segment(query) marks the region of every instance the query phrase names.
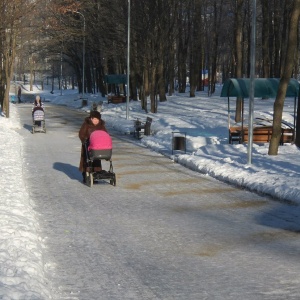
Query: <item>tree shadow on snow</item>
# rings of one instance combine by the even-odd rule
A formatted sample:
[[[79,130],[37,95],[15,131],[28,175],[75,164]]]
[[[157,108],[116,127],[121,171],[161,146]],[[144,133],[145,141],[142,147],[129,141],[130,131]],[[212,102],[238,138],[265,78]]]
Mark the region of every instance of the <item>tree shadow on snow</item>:
[[[281,230],[288,231],[298,234],[300,234],[300,205],[287,202],[278,201],[273,204],[270,209],[263,211],[263,213],[256,216],[256,221],[261,225],[272,228]]]
[[[262,211],[255,218],[256,222],[261,225],[261,229],[247,237],[255,245],[267,248],[271,251],[287,257],[290,259],[295,259],[297,262],[300,254],[300,209],[299,205],[290,203],[281,203],[279,200],[278,203]]]

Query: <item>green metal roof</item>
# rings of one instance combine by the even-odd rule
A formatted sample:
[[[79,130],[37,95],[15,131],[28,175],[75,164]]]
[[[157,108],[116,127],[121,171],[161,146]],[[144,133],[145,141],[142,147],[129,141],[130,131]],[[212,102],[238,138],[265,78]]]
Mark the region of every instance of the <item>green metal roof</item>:
[[[250,78],[232,78],[225,81],[221,93],[220,97],[234,97],[249,98],[249,94]],[[280,79],[276,78],[256,78],[254,81],[255,86],[254,93],[254,97],[261,98],[275,98],[278,90]],[[295,79],[290,79],[290,81],[287,90],[286,97],[297,97],[299,92],[299,82]]]
[[[116,74],[112,75],[105,75],[105,82],[108,84],[120,84],[124,83],[124,85],[127,81],[127,77],[126,74]]]

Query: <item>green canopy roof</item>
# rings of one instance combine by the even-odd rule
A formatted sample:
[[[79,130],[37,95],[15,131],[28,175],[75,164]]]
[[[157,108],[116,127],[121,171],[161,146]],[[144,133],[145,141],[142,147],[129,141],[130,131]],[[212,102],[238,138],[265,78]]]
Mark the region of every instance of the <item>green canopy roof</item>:
[[[120,84],[124,83],[124,85],[127,81],[127,76],[124,74],[116,74],[112,75],[105,75],[105,82],[108,84]]]
[[[221,93],[220,97],[234,97],[249,98],[249,94],[250,78],[232,78],[225,81]],[[256,78],[254,81],[255,86],[254,93],[254,97],[263,98],[275,98],[278,90],[280,79],[276,78]],[[287,90],[286,97],[297,97],[299,92],[299,82],[295,79],[290,79],[290,81]]]

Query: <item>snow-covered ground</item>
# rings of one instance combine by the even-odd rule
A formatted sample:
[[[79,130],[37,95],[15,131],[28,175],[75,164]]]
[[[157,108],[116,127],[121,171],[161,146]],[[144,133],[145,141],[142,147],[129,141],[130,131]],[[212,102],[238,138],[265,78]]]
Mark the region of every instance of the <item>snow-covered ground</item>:
[[[0,117],[0,168],[1,172],[0,183],[1,187],[0,200],[0,295],[0,299],[6,300],[15,299],[51,299],[47,284],[44,279],[44,267],[42,257],[42,251],[43,243],[40,234],[36,216],[24,181],[22,176],[23,172],[22,157],[23,140],[16,130],[20,128],[18,117],[15,105],[11,105],[10,118]]]
[[[248,164],[248,149],[247,144],[228,144],[227,113],[227,99],[218,97],[220,90],[213,97],[208,97],[204,92],[200,93],[194,98],[189,98],[187,94],[181,94],[168,97],[168,101],[158,104],[158,113],[154,114],[141,110],[140,102],[134,101],[129,103],[127,116],[127,104],[107,104],[106,100],[100,96],[88,95],[88,106],[81,108],[82,102],[77,92],[73,90],[56,91],[53,95],[47,89],[42,91],[37,86],[32,93],[32,103],[36,94],[40,94],[43,100],[88,111],[93,103],[102,101],[102,117],[106,122],[108,128],[113,128],[123,134],[128,134],[133,131],[133,122],[138,118],[144,121],[148,115],[153,119],[151,127],[152,135],[142,138],[140,142],[149,147],[194,170],[250,190],[270,195],[278,199],[300,203],[300,190],[298,182],[300,171],[299,149],[294,145],[287,144],[279,147],[279,154],[275,156],[268,156],[268,144],[262,145],[254,144],[252,150],[252,163]],[[22,156],[23,140],[17,131],[21,126],[18,119],[17,104],[10,104],[10,118],[0,117],[0,134],[1,138],[0,149],[1,182],[0,205],[1,222],[0,263],[0,299],[51,299],[49,288],[44,278],[44,267],[42,261],[42,252],[43,242],[31,201],[22,176]],[[271,118],[274,99],[263,100],[255,99],[255,117]],[[283,117],[286,122],[293,124],[294,99],[286,99]],[[187,144],[186,153],[172,149],[172,138],[178,136],[186,137]],[[246,122],[248,105],[246,101]]]

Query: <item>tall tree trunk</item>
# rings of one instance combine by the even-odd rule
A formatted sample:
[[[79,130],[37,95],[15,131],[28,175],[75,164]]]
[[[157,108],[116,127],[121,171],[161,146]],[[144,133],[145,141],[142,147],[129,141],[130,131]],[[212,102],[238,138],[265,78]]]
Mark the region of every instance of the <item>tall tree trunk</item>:
[[[157,111],[157,102],[156,79],[156,71],[154,66],[152,66],[150,70],[150,78],[151,76],[150,85],[150,95],[151,107],[151,111],[152,113],[156,113]]]
[[[212,33],[213,41],[212,45],[211,76],[210,86],[209,90],[212,95],[215,91],[215,89],[217,70],[217,65],[219,61],[218,53],[219,45],[219,40],[221,28],[221,22],[223,7],[223,0],[219,0],[214,2],[214,8],[215,14],[214,12],[213,31],[213,35]]]
[[[142,90],[141,105],[142,109],[148,112],[147,104],[147,100],[149,93],[150,88],[149,87],[149,71],[148,67],[144,67],[143,72],[143,81]],[[145,57],[144,60],[144,66],[148,65],[146,63],[146,61],[147,61]]]
[[[131,59],[130,68],[131,72],[130,77],[130,81],[131,89],[129,89],[130,93],[129,94],[130,99],[137,101],[138,99],[137,90],[138,92],[138,79],[137,81],[138,75],[137,73],[138,67],[136,55],[136,48],[138,47],[131,47],[133,48],[131,51]]]
[[[11,82],[13,75],[13,65],[16,53],[16,33],[13,29],[13,26],[11,26],[12,29],[10,33],[6,33],[7,49],[6,47],[5,53],[3,58],[6,84],[4,95],[4,109],[6,117],[9,118],[10,114],[9,103],[9,95]]]
[[[178,89],[179,93],[185,93],[186,88],[187,68],[188,48],[190,39],[191,27],[191,23],[187,16],[187,10],[184,6],[182,1],[177,18],[178,34],[177,58],[178,68]]]
[[[269,0],[263,0],[261,1],[262,5],[262,56],[263,64],[262,69],[263,73],[263,77],[266,78],[270,77],[270,66],[269,45],[269,35],[270,37],[269,26]]]
[[[167,101],[166,94],[165,84],[165,80],[164,71],[163,62],[161,61],[158,66],[158,85],[159,101],[162,102],[163,102]]]
[[[274,107],[273,129],[268,154],[271,155],[277,155],[281,134],[281,128],[282,116],[284,101],[286,95],[286,91],[292,74],[295,63],[295,56],[297,44],[298,25],[299,21],[300,9],[300,0],[294,0],[294,4],[293,7],[290,21],[288,41],[287,50],[284,69],[283,75],[280,81],[278,92],[275,100]]]
[[[242,77],[242,46],[243,26],[243,21],[242,17],[243,13],[243,8],[244,0],[237,0],[236,3],[235,25],[235,39],[236,61],[236,75],[237,79]],[[236,103],[235,122],[241,122],[242,118],[242,98],[238,97],[237,96]]]
[[[170,48],[168,54],[168,80],[169,84],[168,94],[170,97],[174,93],[175,87],[174,81],[175,79],[175,48],[172,42],[170,44]]]
[[[280,78],[281,76],[281,51],[282,33],[281,26],[280,26],[282,22],[282,7],[285,3],[285,1],[274,1],[274,12],[273,27],[274,33],[273,31],[274,47],[274,74],[275,78]]]
[[[280,41],[280,76],[284,71],[286,55],[287,50],[288,38],[288,29],[289,17],[291,13],[288,5],[284,5],[283,11],[282,24],[282,28]]]
[[[202,18],[198,18],[202,13],[202,1],[194,1],[192,6],[191,19],[192,24],[191,29],[191,33],[192,37],[190,42],[189,53],[189,57],[190,79],[190,97],[195,97],[196,88],[200,89],[201,81],[201,70],[200,66],[201,54],[201,42],[203,33],[202,30]]]

